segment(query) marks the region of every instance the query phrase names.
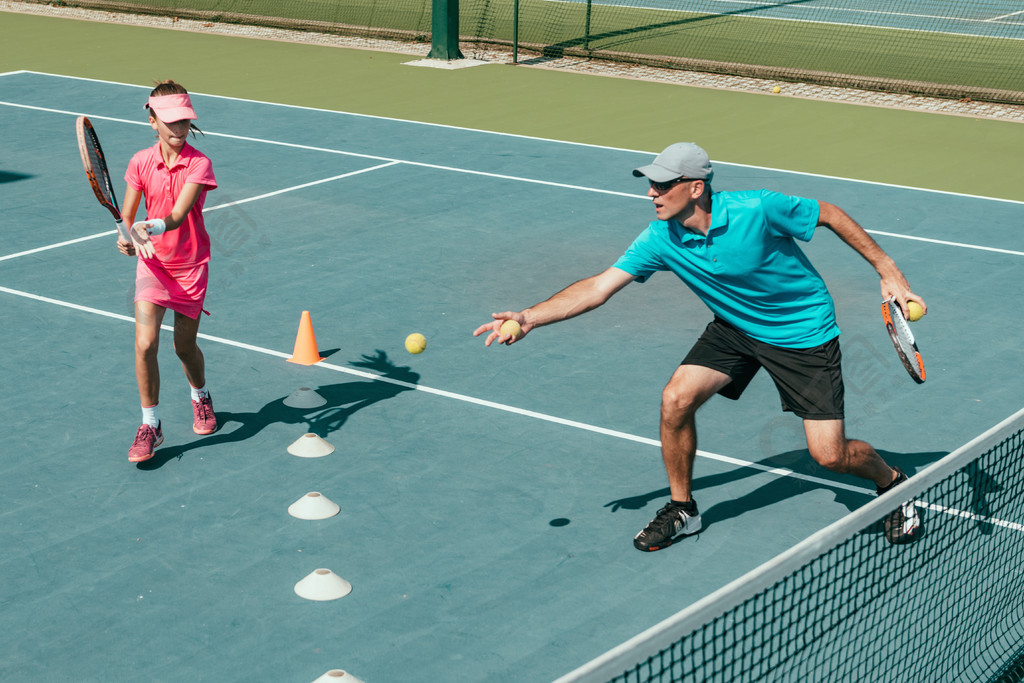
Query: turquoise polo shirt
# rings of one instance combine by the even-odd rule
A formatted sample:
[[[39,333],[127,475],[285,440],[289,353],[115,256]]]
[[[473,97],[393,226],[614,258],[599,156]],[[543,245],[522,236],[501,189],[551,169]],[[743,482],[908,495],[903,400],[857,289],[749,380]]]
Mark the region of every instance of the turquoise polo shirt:
[[[686,229],[675,220],[651,222],[614,265],[644,283],[656,271],[672,271],[719,317],[755,339],[774,345],[791,348],[808,348],[822,344],[839,335],[833,301],[823,280],[796,242],[811,240],[818,221],[819,209],[818,201],[763,190],[738,192],[719,192],[712,195],[711,223],[706,236]]]

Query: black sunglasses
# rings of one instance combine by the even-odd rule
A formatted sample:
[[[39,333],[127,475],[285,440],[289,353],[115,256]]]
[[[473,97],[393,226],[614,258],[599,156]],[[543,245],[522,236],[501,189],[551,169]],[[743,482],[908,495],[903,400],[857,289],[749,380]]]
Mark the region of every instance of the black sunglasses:
[[[676,185],[684,182],[688,182],[700,179],[695,179],[681,177],[665,182],[657,182],[649,179],[650,187],[661,193],[667,192]]]

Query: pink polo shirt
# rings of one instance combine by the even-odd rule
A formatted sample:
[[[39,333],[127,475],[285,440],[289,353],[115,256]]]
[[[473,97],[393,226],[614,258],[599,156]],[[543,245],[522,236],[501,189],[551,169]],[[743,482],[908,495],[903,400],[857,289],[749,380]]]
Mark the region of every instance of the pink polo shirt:
[[[136,153],[129,162],[125,176],[127,186],[144,193],[146,218],[163,218],[170,213],[178,196],[187,183],[196,183],[205,186],[185,220],[177,229],[168,231],[153,239],[157,260],[167,265],[182,266],[206,263],[210,258],[210,239],[205,227],[202,213],[207,191],[218,187],[210,159],[187,143],[170,169],[163,162],[159,142],[153,146]]]

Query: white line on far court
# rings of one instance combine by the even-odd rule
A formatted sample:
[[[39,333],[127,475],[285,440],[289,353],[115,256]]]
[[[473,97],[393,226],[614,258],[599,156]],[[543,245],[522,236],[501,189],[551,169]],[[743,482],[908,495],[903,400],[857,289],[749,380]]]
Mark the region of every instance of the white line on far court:
[[[1024,256],[1024,251],[1018,251],[993,247],[989,247],[964,243],[929,238],[904,235],[896,233],[892,233],[876,230],[865,230],[871,234],[917,241],[969,249],[979,250],[1012,255]]]
[[[281,189],[260,195],[215,206],[204,209],[203,214],[212,211],[227,208],[275,196],[289,192],[310,187],[321,184],[354,176],[398,164],[398,160],[342,174]]]
[[[1014,12],[998,16],[983,20],[983,21],[988,22],[995,22],[1013,17],[1024,14],[1024,10]]]
[[[204,208],[203,213],[206,213],[243,204],[281,194],[349,177],[395,165],[401,162],[394,161],[375,166],[302,184],[239,200]],[[116,234],[117,230],[109,230],[73,239],[11,254],[0,256],[0,261],[9,260],[87,241]]]
[[[478,176],[623,197],[634,199],[650,200],[647,196],[634,193],[617,191],[497,173],[371,155],[324,147],[319,147],[232,134],[206,131],[205,135],[248,142],[300,149],[378,161],[383,163],[363,169],[295,186],[205,209],[204,213],[269,197],[391,166],[404,165]],[[1024,256],[1024,252],[1000,248],[941,240],[910,235],[866,229],[869,234],[976,250],[1020,256]],[[111,230],[89,236],[0,257],[0,261],[11,259],[112,234]],[[78,112],[0,101],[0,105],[75,116],[82,115]],[[110,117],[91,115],[95,119],[134,125],[148,125],[148,123]],[[993,199],[911,188],[903,188],[921,191],[983,199]],[[834,178],[849,182],[849,179]],[[815,176],[825,178],[830,176]]]

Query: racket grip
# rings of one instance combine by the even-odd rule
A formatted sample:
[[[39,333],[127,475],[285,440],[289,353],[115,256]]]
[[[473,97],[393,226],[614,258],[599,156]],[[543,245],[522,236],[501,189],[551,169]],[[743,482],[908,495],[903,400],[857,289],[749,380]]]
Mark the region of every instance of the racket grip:
[[[124,224],[122,220],[116,220],[115,223],[117,230],[119,236],[122,240],[130,242],[131,241],[124,227]]]

